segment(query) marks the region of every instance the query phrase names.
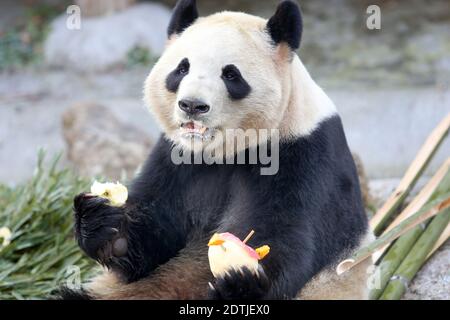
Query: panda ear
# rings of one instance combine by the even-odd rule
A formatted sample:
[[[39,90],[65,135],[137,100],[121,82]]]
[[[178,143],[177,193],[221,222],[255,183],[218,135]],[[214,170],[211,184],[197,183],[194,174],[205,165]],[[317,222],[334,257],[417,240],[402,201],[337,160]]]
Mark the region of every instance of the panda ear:
[[[275,44],[277,45],[281,43],[287,43],[292,50],[296,50],[300,47],[300,43],[302,34],[302,18],[299,6],[294,1],[284,1],[280,3],[274,16],[271,17],[267,24],[267,28],[270,35]]]
[[[196,21],[198,17],[198,12],[196,4],[196,0],[179,0],[176,5],[173,11],[172,15],[171,20],[168,27],[168,33],[169,39],[172,35],[181,33]]]

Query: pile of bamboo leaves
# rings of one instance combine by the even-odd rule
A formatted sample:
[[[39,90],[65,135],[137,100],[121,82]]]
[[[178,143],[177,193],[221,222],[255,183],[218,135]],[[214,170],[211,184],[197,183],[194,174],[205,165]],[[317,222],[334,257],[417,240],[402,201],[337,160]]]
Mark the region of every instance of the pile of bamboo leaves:
[[[404,202],[427,167],[450,130],[450,115],[448,115],[431,134],[419,152],[395,191],[370,221],[371,228],[378,238],[368,246],[358,251],[351,257],[340,264],[337,269],[338,274],[343,274],[365,259],[372,258],[376,265],[373,287],[370,293],[370,299],[394,300],[401,299],[411,281],[425,263],[450,237],[450,158],[445,162],[414,199],[406,207]]]
[[[74,195],[88,188],[89,182],[78,178],[68,170],[61,170],[57,168],[58,158],[49,165],[44,165],[44,157],[41,152],[35,174],[28,182],[15,188],[0,186],[0,228],[3,234],[3,240],[0,235],[0,299],[40,299],[47,298],[52,291],[65,281],[68,275],[67,271],[74,267],[80,271],[80,280],[89,278],[93,264],[82,254],[74,240],[72,229],[73,225],[72,204]]]

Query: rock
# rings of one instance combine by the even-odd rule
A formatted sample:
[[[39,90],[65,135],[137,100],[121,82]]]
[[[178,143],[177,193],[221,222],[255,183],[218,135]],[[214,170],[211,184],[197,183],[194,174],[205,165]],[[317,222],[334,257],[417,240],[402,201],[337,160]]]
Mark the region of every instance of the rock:
[[[197,1],[197,5],[200,15],[204,16],[210,14],[215,13],[219,11],[225,10],[232,11],[241,11],[251,13],[257,13],[263,15],[267,13],[269,14],[273,13],[279,1],[280,0],[266,0],[262,1],[248,0],[210,0],[206,1]],[[178,0],[159,0],[158,2],[164,3],[166,5],[171,8],[174,8]]]
[[[356,165],[359,178],[362,195],[365,207],[367,208],[371,203],[371,197],[370,192],[369,183],[364,167],[363,163],[361,159],[357,154],[353,153],[352,155]]]
[[[391,179],[374,179],[370,180],[369,184],[371,192],[372,200],[372,205],[376,208],[381,208],[385,202],[386,202],[390,195],[394,192],[400,181],[400,178],[393,178]]]
[[[135,0],[76,0],[76,4],[81,8],[81,12],[89,16],[98,16],[105,15],[121,11],[127,8],[136,2]]]
[[[153,142],[142,131],[121,122],[106,107],[91,103],[81,103],[72,106],[63,115],[63,132],[67,147],[67,156],[79,173],[84,176],[93,177],[99,175],[114,180],[119,180],[124,172],[129,179],[133,176],[139,166],[144,162],[150,151]]]
[[[161,54],[166,42],[166,29],[170,19],[171,11],[161,4],[151,3],[145,3],[136,5],[117,13],[108,16],[90,17],[81,16],[81,30],[69,30],[66,25],[67,15],[63,15],[54,20],[51,25],[51,30],[46,40],[44,47],[45,60],[50,66],[70,68],[80,71],[101,71],[125,64],[129,53],[136,48],[148,49],[151,55],[157,56]]]
[[[373,179],[369,181],[369,186],[371,194],[371,203],[374,208],[381,208],[388,199],[393,193],[400,183],[402,178],[389,178],[387,179]],[[418,180],[413,188],[405,200],[405,205],[411,202],[414,198],[425,186],[429,181],[429,177],[423,176]]]

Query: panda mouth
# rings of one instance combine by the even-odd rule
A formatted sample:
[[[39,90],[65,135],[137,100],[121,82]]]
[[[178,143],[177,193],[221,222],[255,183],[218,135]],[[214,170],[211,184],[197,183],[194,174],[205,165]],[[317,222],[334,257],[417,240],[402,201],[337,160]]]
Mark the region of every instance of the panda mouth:
[[[192,121],[191,122],[183,123],[180,128],[182,137],[188,139],[212,140],[214,136],[215,129],[214,129],[207,127],[201,125]]]

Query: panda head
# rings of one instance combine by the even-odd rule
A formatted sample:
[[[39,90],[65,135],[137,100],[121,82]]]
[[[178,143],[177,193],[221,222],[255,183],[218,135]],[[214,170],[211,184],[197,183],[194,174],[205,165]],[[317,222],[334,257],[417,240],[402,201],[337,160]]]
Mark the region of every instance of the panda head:
[[[290,1],[282,2],[271,19],[267,20],[247,14],[234,12],[223,12],[202,18],[198,17],[195,0],[180,0],[175,7],[168,31],[168,43],[165,51],[150,73],[145,85],[145,100],[161,124],[165,133],[174,143],[188,148],[192,148],[192,140],[200,140],[203,148],[214,145],[217,132],[224,134],[226,129],[271,129],[278,128],[283,120],[288,103],[291,83],[290,70],[295,56],[294,51],[299,48],[302,29],[301,14],[298,5]]]

